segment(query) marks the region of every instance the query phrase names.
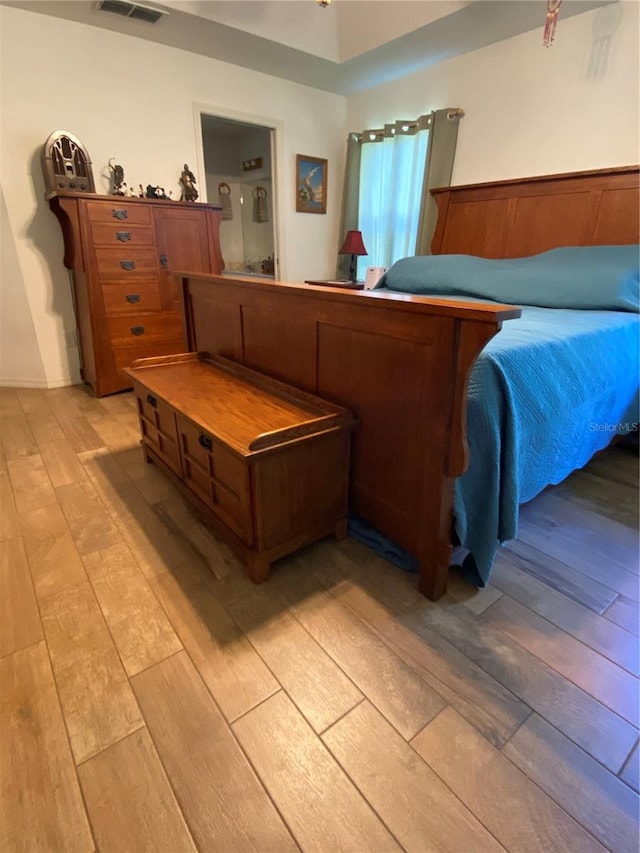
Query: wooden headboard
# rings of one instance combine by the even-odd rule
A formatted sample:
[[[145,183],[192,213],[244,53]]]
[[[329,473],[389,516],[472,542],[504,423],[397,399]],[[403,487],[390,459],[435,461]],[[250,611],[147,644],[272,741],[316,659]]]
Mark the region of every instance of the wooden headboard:
[[[434,254],[469,254],[492,258],[512,258],[535,254],[560,246],[631,244],[640,242],[639,213],[640,209],[639,166],[561,174],[436,189],[432,191],[438,206],[439,216],[431,247]]]

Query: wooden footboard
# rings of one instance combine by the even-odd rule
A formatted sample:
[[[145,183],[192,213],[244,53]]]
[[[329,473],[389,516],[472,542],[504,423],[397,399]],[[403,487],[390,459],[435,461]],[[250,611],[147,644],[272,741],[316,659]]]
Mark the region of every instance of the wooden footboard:
[[[432,600],[444,595],[451,551],[450,539],[454,480],[467,467],[466,424],[466,386],[471,367],[484,344],[500,330],[502,321],[521,315],[519,308],[503,305],[434,301],[419,297],[363,291],[338,291],[330,288],[177,273],[182,279],[189,348],[227,357],[353,410],[361,425],[354,437],[350,481],[350,508],[419,559],[419,589]]]

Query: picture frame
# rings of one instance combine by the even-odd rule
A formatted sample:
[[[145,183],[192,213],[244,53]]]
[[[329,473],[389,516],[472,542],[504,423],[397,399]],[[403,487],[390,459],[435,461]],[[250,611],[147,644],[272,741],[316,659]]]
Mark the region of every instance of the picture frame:
[[[296,197],[296,212],[326,214],[328,163],[327,159],[298,154],[296,158],[296,181],[295,185]]]

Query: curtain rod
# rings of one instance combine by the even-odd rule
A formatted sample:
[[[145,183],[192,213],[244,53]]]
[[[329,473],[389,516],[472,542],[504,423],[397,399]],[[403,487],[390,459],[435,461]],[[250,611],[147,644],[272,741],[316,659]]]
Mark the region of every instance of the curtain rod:
[[[399,135],[413,135],[420,130],[428,129],[431,125],[435,111],[419,117],[415,120],[410,120],[406,121],[400,120],[387,124],[382,128],[368,129],[361,132],[353,132],[350,135],[360,142],[377,142],[387,138]],[[447,114],[446,118],[450,121],[464,117],[464,110],[460,108],[453,108],[439,111]]]

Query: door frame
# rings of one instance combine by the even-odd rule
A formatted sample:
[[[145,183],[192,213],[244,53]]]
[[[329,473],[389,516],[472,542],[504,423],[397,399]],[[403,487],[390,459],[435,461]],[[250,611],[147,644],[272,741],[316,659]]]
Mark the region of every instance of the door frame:
[[[196,160],[199,175],[206,176],[201,115],[208,115],[269,129],[271,134],[271,160],[273,199],[273,228],[275,265],[274,272],[276,280],[287,280],[286,265],[286,251],[284,229],[281,229],[280,200],[285,197],[283,170],[280,165],[284,162],[284,126],[282,121],[271,117],[238,111],[221,106],[194,102],[193,106],[196,147]],[[199,183],[202,188],[201,196],[203,201],[210,201],[207,197],[206,178]],[[215,204],[218,200],[212,200]]]

